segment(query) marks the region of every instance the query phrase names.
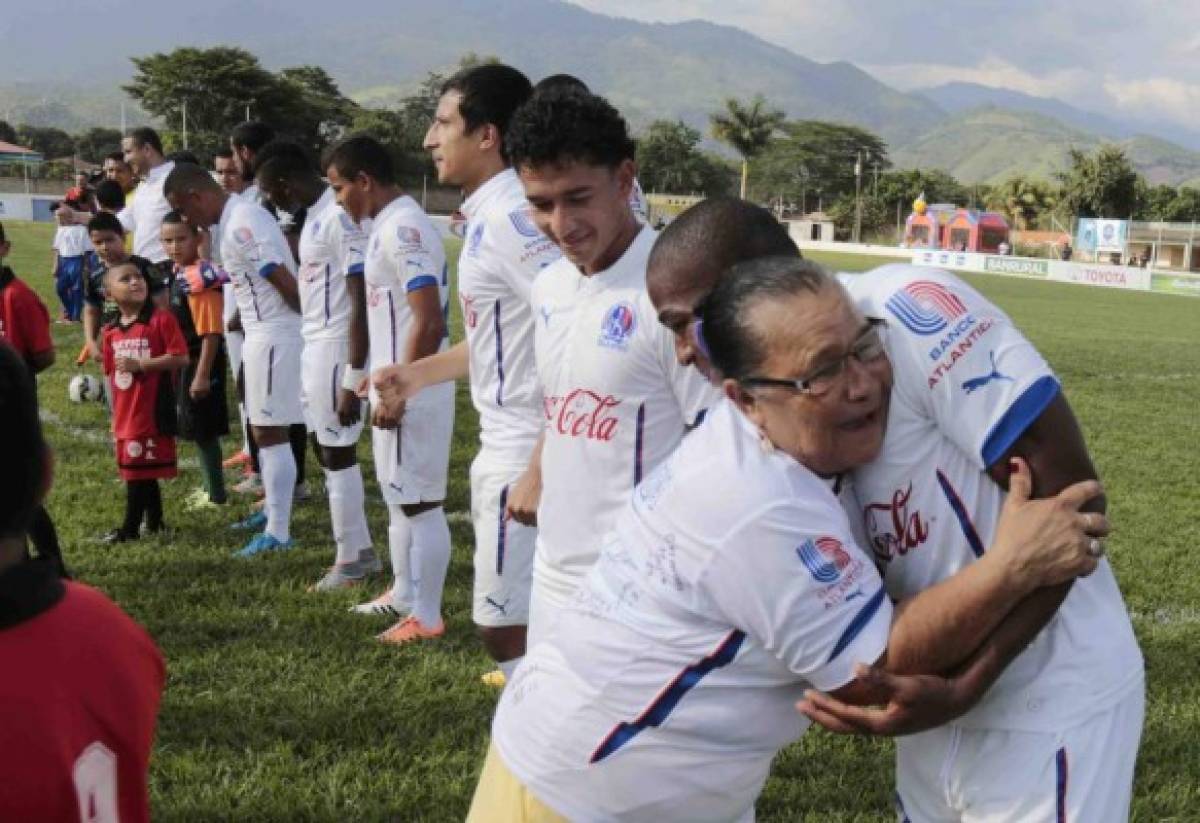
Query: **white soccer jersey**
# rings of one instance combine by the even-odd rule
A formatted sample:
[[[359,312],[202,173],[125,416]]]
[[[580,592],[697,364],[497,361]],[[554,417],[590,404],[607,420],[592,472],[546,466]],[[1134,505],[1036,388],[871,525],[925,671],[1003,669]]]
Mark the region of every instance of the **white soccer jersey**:
[[[950,576],[980,556],[993,539],[1005,493],[985,473],[1060,392],[1059,383],[1042,357],[1000,310],[958,278],[942,270],[890,264],[864,274],[848,285],[862,313],[888,321],[884,338],[895,375],[885,438],[879,458],[853,475],[865,532],[893,599],[906,598]],[[1056,616],[1024,653],[1017,657],[976,708],[955,722],[963,726],[1038,731],[1066,728],[1111,705],[1142,682],[1142,659],[1117,585],[1107,560],[1091,576],[1077,580]]]
[[[405,351],[412,321],[412,314],[406,295],[413,290],[432,286],[438,289],[443,312],[448,308],[448,274],[441,237],[422,209],[411,197],[404,195],[394,200],[375,216],[369,239],[365,259],[371,370],[405,361]],[[427,389],[408,401],[410,405],[420,403],[436,394]]]
[[[163,219],[170,210],[170,205],[163,193],[165,179],[174,167],[174,162],[168,161],[152,169],[140,183],[126,207],[117,215],[127,232],[133,233],[132,253],[155,263],[166,261],[168,257],[162,244],[160,230]]]
[[[480,416],[480,441],[492,460],[521,463],[526,461],[542,429],[542,407],[534,356],[534,322],[530,302],[531,287],[540,270],[561,256],[558,247],[541,233],[529,215],[523,188],[514,171],[507,169],[486,182],[463,203],[462,210],[468,221],[458,268],[458,286],[469,354],[470,389],[474,405]]]
[[[60,258],[73,257],[80,257],[91,251],[92,247],[86,227],[81,225],[57,226],[53,246]]]
[[[337,203],[332,189],[327,189],[311,208],[299,242],[300,269],[299,276],[299,291],[303,320],[303,335],[305,340],[348,340],[352,306],[346,283],[347,276],[362,276],[364,271],[364,254],[367,238],[362,230]]]
[[[793,706],[807,687],[833,691],[851,681],[855,662],[876,662],[886,647],[893,609],[869,556],[854,543],[845,514],[825,482],[780,450],[763,454],[754,428],[730,402],[716,404],[707,420],[633,492],[596,562],[545,639],[530,650],[502,696],[493,726],[493,742],[507,766],[537,797],[571,821],[647,820],[728,821],[747,819],[777,750],[800,737],[809,723]]]
[[[656,233],[646,226],[618,262],[603,272],[586,277],[565,257],[547,267],[534,284],[531,301],[535,312],[535,354],[544,396],[545,442],[542,457],[543,490],[538,511],[539,534],[534,576],[562,590],[576,584],[596,559],[603,539],[637,483],[675,449],[686,430],[720,395],[697,370],[677,364],[672,336],[659,322],[645,289],[646,266]]]
[[[297,342],[300,338],[301,317],[287,305],[279,292],[264,276],[277,266],[285,267],[294,277],[296,265],[289,247],[277,223],[266,210],[242,198],[228,196],[218,227],[220,259],[233,284],[241,320],[247,341],[279,339]]]

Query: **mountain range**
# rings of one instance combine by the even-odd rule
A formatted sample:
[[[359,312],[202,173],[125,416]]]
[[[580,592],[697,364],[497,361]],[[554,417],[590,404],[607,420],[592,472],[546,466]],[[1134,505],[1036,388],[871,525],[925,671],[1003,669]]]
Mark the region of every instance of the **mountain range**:
[[[1107,139],[1125,145],[1138,168],[1155,182],[1183,183],[1200,177],[1200,154],[1163,138],[1142,136],[1117,120],[1055,100],[972,84],[954,83],[915,92],[898,91],[848,62],[818,63],[736,28],[698,21],[658,25],[598,14],[559,0],[441,0],[437,3],[388,0],[358,0],[335,16],[318,0],[293,0],[286,15],[270,0],[211,0],[175,15],[148,14],[152,0],[113,0],[98,6],[65,0],[42,0],[22,11],[22,31],[0,19],[0,117],[15,123],[25,121],[77,130],[88,125],[117,125],[122,96],[119,87],[133,72],[127,57],[187,45],[238,45],[251,50],[271,69],[308,63],[324,66],[347,93],[366,104],[389,105],[411,92],[430,71],[451,69],[463,54],[495,55],[535,77],[565,71],[577,75],[623,110],[636,130],[657,118],[679,118],[706,131],[708,115],[727,97],[748,98],[760,93],[792,118],[840,121],[866,127],[886,139],[897,167],[942,167],[965,182],[994,181],[1016,172],[1045,176],[1063,167],[1068,147],[1090,148]],[[1200,137],[1170,132],[1169,136],[1200,146]],[[129,123],[144,117],[134,106],[126,106]]]

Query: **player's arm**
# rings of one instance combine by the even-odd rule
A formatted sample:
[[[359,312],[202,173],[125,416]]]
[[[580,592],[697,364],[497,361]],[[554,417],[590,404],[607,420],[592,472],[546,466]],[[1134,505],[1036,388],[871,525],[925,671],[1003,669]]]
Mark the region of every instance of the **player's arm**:
[[[390,409],[402,408],[403,403],[427,387],[439,383],[468,378],[469,374],[469,354],[465,339],[443,351],[410,363],[395,364],[375,370],[370,377],[382,404]]]
[[[440,299],[440,292],[435,283],[406,291],[406,298],[412,313],[413,320],[405,346],[405,361],[411,363],[430,356],[436,353],[446,335],[446,326]]]
[[[298,286],[295,276],[284,266],[277,264],[268,264],[264,268],[262,275],[279,293],[288,307],[298,314],[301,312]]]
[[[358,387],[364,380],[361,376],[365,374],[369,345],[366,291],[365,282],[361,267],[357,267],[344,278],[351,305],[351,313],[349,327],[348,362],[338,397],[337,413],[342,426],[351,426],[359,421],[361,413],[361,403],[358,393]]]
[[[537,526],[537,514],[542,488],[541,460],[545,437],[544,432],[538,439],[533,449],[526,469],[510,488],[506,506],[506,515],[517,522],[529,526]]]

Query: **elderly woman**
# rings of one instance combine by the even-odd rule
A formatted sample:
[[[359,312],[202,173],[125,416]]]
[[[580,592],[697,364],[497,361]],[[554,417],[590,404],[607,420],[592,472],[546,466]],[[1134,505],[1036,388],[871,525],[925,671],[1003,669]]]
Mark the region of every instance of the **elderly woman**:
[[[790,258],[770,258],[738,266],[719,284],[702,309],[702,334],[723,382],[725,398],[665,463],[642,483],[561,621],[528,655],[501,699],[493,729],[493,740],[469,820],[547,820],[749,821],[775,752],[801,735],[808,724],[793,705],[809,687],[855,702],[871,701],[871,684],[855,678],[855,663],[866,662],[894,672],[942,672],[966,664],[958,678],[946,681],[940,709],[928,713],[928,725],[946,721],[978,697],[998,673],[993,658],[970,656],[1033,589],[1092,572],[1097,560],[1088,551],[1092,537],[1107,531],[1103,516],[1077,513],[1077,508],[1101,490],[1095,481],[1079,483],[1051,500],[1029,501],[1030,476],[1023,463],[1017,466],[1003,516],[988,552],[956,575],[893,607],[868,554],[861,550],[835,494],[838,475],[873,459],[880,449],[888,416],[891,372],[876,325],[856,311],[841,286],[814,264]]]

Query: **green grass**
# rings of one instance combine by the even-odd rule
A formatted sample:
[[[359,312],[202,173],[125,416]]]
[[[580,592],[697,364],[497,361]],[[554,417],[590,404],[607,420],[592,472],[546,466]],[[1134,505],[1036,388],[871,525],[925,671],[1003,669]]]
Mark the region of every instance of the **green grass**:
[[[39,380],[48,435],[57,452],[57,480],[49,503],[69,562],[80,578],[106,591],[153,634],[167,659],[169,674],[151,777],[155,820],[218,820],[439,821],[463,818],[483,755],[496,694],[477,681],[489,665],[470,624],[471,536],[465,517],[453,517],[454,555],[446,589],[447,636],[438,644],[414,649],[382,649],[370,639],[383,625],[344,611],[359,595],[315,596],[304,591],[332,558],[327,511],[314,462],[308,463],[315,501],[296,508],[294,528],[300,549],[249,563],[228,558],[238,542],[223,526],[246,508],[188,518],[179,503],[199,479],[194,463],[164,489],[175,540],[102,549],[92,539],[118,522],[122,505],[101,406],[68,404],[65,393],[82,333],[76,327],[54,326],[60,362]],[[1134,815],[1138,820],[1195,819],[1200,797],[1194,770],[1200,759],[1200,591],[1194,547],[1200,536],[1192,518],[1200,498],[1195,451],[1200,439],[1200,301],[983,275],[966,278],[1011,314],[1060,373],[1106,483],[1114,524],[1110,549],[1148,664],[1149,706],[1137,778]],[[811,733],[780,756],[758,807],[760,821],[891,821],[891,744]],[[8,222],[13,269],[37,288],[52,311],[56,304],[49,272],[50,226]],[[461,386],[447,509],[460,514],[468,510],[467,468],[475,449],[475,415]],[[386,553],[385,517],[364,442],[370,521],[377,544]],[[864,269],[884,261],[813,254],[835,269]],[[190,445],[180,445],[181,457],[194,457]]]

